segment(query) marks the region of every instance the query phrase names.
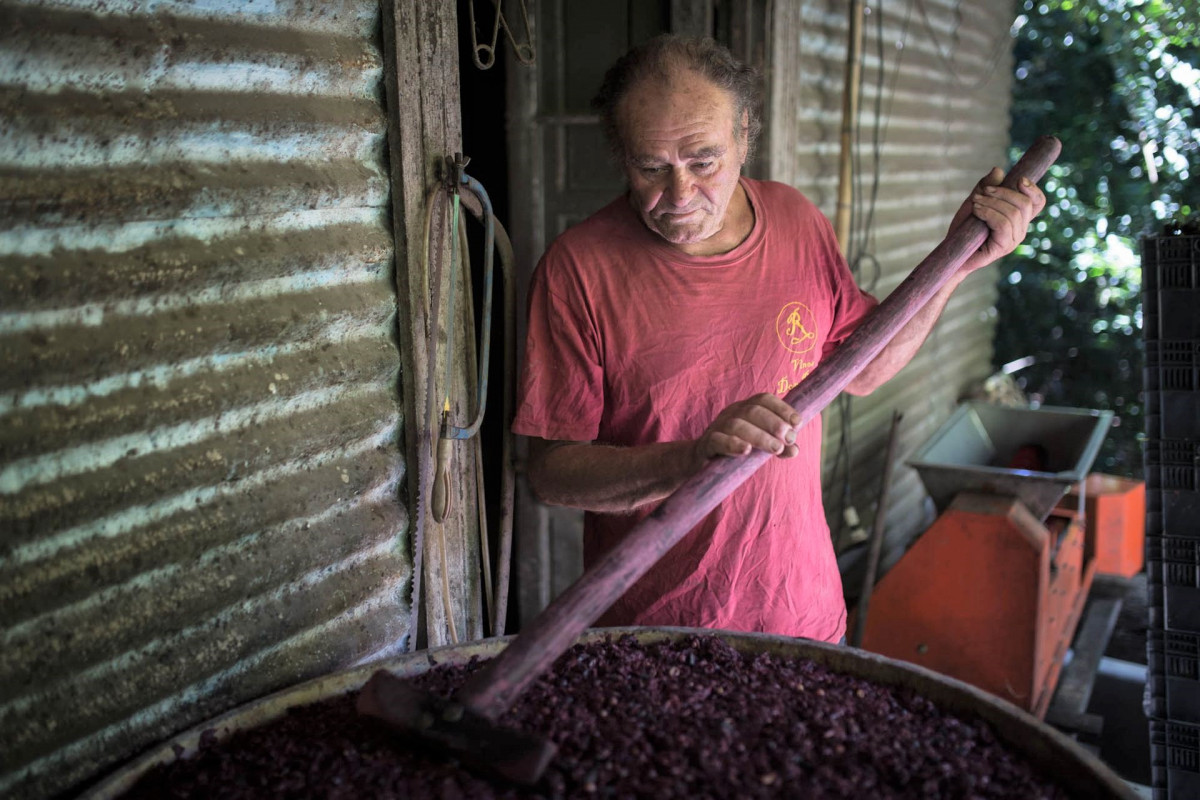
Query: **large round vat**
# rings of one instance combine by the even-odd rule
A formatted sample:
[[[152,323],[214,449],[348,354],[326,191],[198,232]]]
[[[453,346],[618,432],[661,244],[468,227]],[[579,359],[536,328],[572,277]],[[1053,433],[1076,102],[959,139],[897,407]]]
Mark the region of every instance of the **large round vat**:
[[[1136,798],[1135,793],[1111,770],[1064,735],[1013,706],[968,685],[915,666],[859,650],[778,636],[676,628],[618,628],[590,630],[578,639],[581,644],[627,634],[644,644],[680,643],[695,636],[715,637],[743,654],[768,654],[774,659],[790,661],[810,660],[826,670],[885,686],[914,692],[940,709],[963,718],[985,721],[1001,744],[1065,790],[1069,796],[1081,798]],[[401,676],[415,676],[440,665],[464,665],[472,658],[489,659],[501,651],[511,637],[429,650],[381,661],[313,680],[235,710],[195,728],[150,751],[94,787],[83,797],[98,800],[121,797],[154,766],[195,755],[202,738],[224,740],[236,732],[259,727],[286,714],[288,710],[358,690],[378,668]]]

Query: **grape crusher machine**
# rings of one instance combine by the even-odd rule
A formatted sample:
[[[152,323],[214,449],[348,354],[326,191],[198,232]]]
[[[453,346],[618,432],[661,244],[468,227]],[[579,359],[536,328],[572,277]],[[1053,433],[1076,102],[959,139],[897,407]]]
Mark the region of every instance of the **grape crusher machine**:
[[[911,459],[940,514],[874,589],[861,647],[917,664],[971,683],[1044,718],[1096,571],[1096,544],[1084,521],[1086,477],[1112,420],[1112,412],[1057,408],[1012,408],[969,402],[963,404]]]

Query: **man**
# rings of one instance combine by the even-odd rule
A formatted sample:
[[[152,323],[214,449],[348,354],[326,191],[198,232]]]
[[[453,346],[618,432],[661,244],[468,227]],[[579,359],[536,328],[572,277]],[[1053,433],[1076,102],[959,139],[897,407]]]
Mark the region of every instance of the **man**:
[[[868,315],[877,302],[855,286],[828,222],[811,203],[789,186],[740,177],[758,127],[754,74],[713,42],[665,35],[629,52],[609,71],[595,102],[628,181],[628,193],[558,238],[545,253],[531,284],[526,359],[514,432],[531,437],[528,475],[532,489],[545,502],[585,509],[584,558],[590,564],[710,459],[745,456],[755,448],[776,454],[681,541],[602,617],[601,624],[678,625],[762,631],[838,642],[846,629],[842,588],[820,497],[820,419],[797,429],[798,416],[781,398]],[[867,394],[895,374],[915,354],[962,277],[1014,249],[1045,199],[1031,183],[1014,192],[997,186],[1003,174],[997,168],[981,181],[952,224],[973,212],[989,226],[989,239],[956,276],[847,388],[852,394]]]

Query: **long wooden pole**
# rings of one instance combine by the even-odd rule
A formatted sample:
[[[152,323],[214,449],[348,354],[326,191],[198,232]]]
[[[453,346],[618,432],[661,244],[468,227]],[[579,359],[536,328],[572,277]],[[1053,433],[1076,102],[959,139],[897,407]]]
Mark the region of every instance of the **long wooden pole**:
[[[470,710],[494,720],[575,641],[577,637],[714,508],[773,455],[757,449],[744,457],[714,459],[629,531],[625,538],[548,606],[498,657],[474,675],[459,693],[456,699]],[[987,225],[973,215],[955,228],[830,356],[784,398],[800,415],[802,425],[821,412],[982,245],[988,236]],[[1038,181],[1060,153],[1061,145],[1054,137],[1040,137],[1005,177],[1004,185],[1015,189],[1023,177]]]

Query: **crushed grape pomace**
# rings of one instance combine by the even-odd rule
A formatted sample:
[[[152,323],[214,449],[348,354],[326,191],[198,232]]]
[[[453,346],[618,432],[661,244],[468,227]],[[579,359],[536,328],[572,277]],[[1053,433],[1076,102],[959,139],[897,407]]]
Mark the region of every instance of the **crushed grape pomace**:
[[[519,699],[500,724],[544,735],[558,743],[560,752],[537,787],[518,787],[489,779],[422,748],[355,712],[353,693],[293,709],[277,720],[218,741],[215,733],[204,737],[194,756],[152,768],[125,797],[320,798],[688,798],[806,797],[811,798],[1067,798],[1066,793],[1001,744],[985,723],[952,716],[912,690],[887,687],[829,670],[809,660],[741,653],[718,638],[694,636],[672,643],[643,645],[628,637],[574,646]],[[420,688],[449,696],[480,664],[441,667],[412,679]]]

